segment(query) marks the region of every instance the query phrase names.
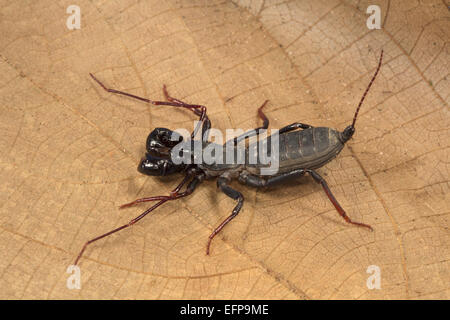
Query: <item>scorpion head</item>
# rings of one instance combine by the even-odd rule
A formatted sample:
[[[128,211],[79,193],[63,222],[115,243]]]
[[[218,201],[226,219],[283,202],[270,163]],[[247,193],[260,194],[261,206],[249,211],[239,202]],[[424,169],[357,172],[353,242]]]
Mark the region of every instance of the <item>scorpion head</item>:
[[[138,167],[138,171],[144,174],[154,176],[163,176],[181,171],[184,167],[184,164],[178,165],[174,164],[171,159],[171,149],[183,140],[183,137],[177,133],[169,129],[163,128],[155,128],[149,135],[146,142],[146,149],[147,151],[145,155],[142,159]]]

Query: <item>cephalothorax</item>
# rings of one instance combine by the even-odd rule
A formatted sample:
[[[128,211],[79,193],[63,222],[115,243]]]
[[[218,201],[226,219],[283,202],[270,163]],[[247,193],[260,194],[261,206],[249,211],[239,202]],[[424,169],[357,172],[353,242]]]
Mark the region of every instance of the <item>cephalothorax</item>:
[[[185,177],[178,186],[165,196],[157,196],[142,198],[121,206],[123,208],[146,202],[155,201],[156,203],[131,221],[124,225],[86,242],[76,259],[75,264],[77,264],[87,246],[94,242],[130,226],[167,201],[178,199],[190,195],[203,180],[209,178],[217,178],[217,187],[228,196],[237,201],[236,205],[229,216],[213,231],[209,237],[205,253],[209,254],[211,240],[238,214],[242,207],[244,199],[241,193],[229,186],[230,181],[237,178],[240,183],[255,187],[269,186],[308,173],[315,181],[321,185],[329,199],[346,222],[373,230],[369,225],[351,220],[335,198],[324,179],[314,170],[321,167],[336,157],[355,132],[355,123],[362,103],[377,75],[381,66],[383,55],[382,50],[377,68],[357,107],[352,123],[341,132],[332,128],[322,127],[314,127],[310,125],[296,122],[284,127],[279,130],[279,144],[278,157],[279,169],[272,175],[263,175],[261,171],[262,167],[261,163],[251,163],[246,157],[244,163],[238,164],[175,163],[171,157],[171,150],[184,140],[182,136],[172,130],[164,128],[156,128],[149,135],[146,142],[146,152],[138,166],[138,171],[144,174],[152,176],[163,176],[178,173],[184,173]],[[206,113],[206,106],[189,104],[169,96],[164,85],[163,90],[167,101],[155,101],[106,87],[96,78],[90,74],[93,79],[106,91],[140,100],[155,105],[161,105],[185,108],[190,110],[199,117],[199,122],[191,135],[192,143],[196,143],[193,139],[201,127],[203,139],[199,142],[204,146],[209,144],[207,138],[211,123]],[[262,110],[266,102],[258,110],[258,114],[264,125],[233,139],[235,144],[251,136],[259,135],[260,131],[269,127],[269,121]],[[185,190],[181,191],[185,185]]]

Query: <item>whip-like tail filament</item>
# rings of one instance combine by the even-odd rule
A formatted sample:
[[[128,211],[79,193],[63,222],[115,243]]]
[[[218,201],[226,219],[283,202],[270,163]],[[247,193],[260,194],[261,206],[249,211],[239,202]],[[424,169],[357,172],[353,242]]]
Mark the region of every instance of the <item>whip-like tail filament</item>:
[[[353,121],[351,126],[354,128],[357,117],[361,106],[366,96],[376,77],[380,69],[382,63],[383,55],[383,50],[381,50],[381,52],[378,65],[376,71],[371,80],[362,97],[357,108],[354,116]]]

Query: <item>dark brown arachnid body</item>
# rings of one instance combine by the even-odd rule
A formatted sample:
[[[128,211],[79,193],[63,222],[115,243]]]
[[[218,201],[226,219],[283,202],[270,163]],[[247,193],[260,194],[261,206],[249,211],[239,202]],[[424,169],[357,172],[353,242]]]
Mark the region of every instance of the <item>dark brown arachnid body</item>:
[[[237,215],[242,207],[244,199],[241,193],[229,186],[230,179],[237,178],[241,183],[255,187],[264,187],[285,181],[291,178],[303,176],[306,172],[321,186],[336,209],[345,221],[351,224],[373,230],[369,225],[353,221],[349,218],[332,193],[324,179],[314,170],[321,167],[336,157],[355,132],[355,123],[362,103],[377,75],[381,66],[383,55],[382,50],[376,71],[362,97],[354,115],[353,122],[341,132],[331,128],[313,126],[301,123],[294,123],[279,129],[279,169],[276,174],[267,176],[260,173],[261,164],[251,164],[246,157],[244,164],[176,164],[171,160],[170,153],[173,147],[182,142],[183,138],[167,128],[156,128],[148,135],[146,146],[147,152],[138,167],[138,171],[144,174],[154,176],[163,176],[179,172],[186,175],[178,186],[165,196],[157,196],[139,199],[121,206],[121,208],[129,207],[144,202],[157,201],[154,205],[126,224],[86,242],[75,261],[75,266],[88,245],[132,225],[164,203],[190,195],[205,178],[216,178],[218,188],[237,203],[232,212],[210,235],[207,243],[206,254],[209,254],[211,240]],[[208,145],[208,131],[211,127],[211,123],[206,113],[206,106],[189,104],[169,96],[165,87],[163,89],[167,101],[155,101],[117,90],[108,88],[90,73],[93,79],[107,92],[118,94],[137,99],[150,104],[186,108],[199,117],[199,124],[191,134],[192,142],[201,125],[202,131],[202,147]],[[234,139],[234,145],[248,137],[258,135],[262,129],[268,129],[269,121],[262,110],[267,101],[258,110],[259,117],[263,120],[263,126],[250,131]],[[187,184],[185,191],[180,190]]]

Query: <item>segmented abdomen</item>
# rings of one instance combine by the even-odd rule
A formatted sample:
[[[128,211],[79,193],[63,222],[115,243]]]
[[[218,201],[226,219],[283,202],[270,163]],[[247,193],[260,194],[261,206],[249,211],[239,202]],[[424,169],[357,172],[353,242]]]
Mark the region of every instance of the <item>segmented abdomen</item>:
[[[339,138],[340,133],[333,129],[325,127],[316,127],[303,130],[293,131],[279,135],[279,153],[278,157],[279,161],[279,173],[286,172],[297,168],[314,169],[322,166],[336,157],[343,148],[343,144]],[[259,156],[255,165],[249,157],[246,167],[255,174],[258,174],[258,169],[262,164]],[[264,143],[267,143],[268,157],[272,157],[272,137],[268,137]],[[253,149],[257,146],[253,144],[249,146],[249,150]]]

